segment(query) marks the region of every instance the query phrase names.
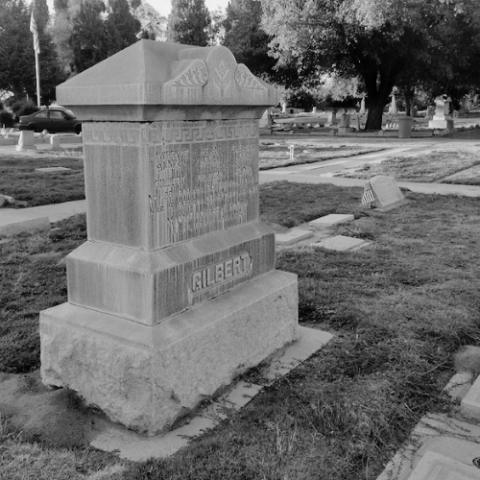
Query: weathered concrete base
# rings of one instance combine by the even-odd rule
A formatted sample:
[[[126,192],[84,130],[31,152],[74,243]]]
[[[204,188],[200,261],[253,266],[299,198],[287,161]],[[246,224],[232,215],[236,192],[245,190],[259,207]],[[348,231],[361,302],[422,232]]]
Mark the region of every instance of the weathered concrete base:
[[[215,401],[207,404],[200,410],[196,416],[180,427],[160,435],[152,437],[146,437],[117,425],[108,424],[104,425],[98,424],[98,435],[93,438],[90,445],[95,448],[105,451],[114,452],[122,458],[132,461],[145,461],[150,458],[164,458],[172,455],[189,444],[191,440],[205,433],[205,431],[214,428],[227,417],[226,411],[238,411],[248,403],[267,386],[271,385],[276,381],[301,364],[330,341],[333,337],[331,333],[304,327],[299,327],[299,340],[290,345],[285,349],[274,355],[271,362],[267,364],[260,374],[262,380],[261,385],[240,381]]]
[[[448,119],[438,120],[432,119],[434,120],[429,121],[429,128],[432,129],[443,129],[452,130],[454,127],[454,122],[452,119]]]
[[[272,271],[243,284],[218,297],[173,316],[154,326],[144,325],[117,317],[67,303],[44,311],[40,314],[41,368],[42,380],[46,385],[69,388],[79,393],[88,404],[96,405],[106,413],[109,418],[135,430],[152,435],[168,428],[180,417],[198,405],[204,398],[212,395],[221,387],[228,384],[239,374],[256,365],[276,351],[298,338],[297,276],[284,272]]]

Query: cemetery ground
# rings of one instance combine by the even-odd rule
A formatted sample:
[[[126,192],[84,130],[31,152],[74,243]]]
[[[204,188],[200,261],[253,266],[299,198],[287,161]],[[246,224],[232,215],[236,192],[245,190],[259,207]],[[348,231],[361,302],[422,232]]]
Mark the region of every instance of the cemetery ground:
[[[453,406],[442,390],[454,372],[453,354],[464,345],[480,345],[479,298],[480,259],[480,198],[431,195],[406,192],[407,204],[385,213],[360,207],[362,189],[280,182],[261,185],[261,217],[277,230],[298,225],[330,213],[355,213],[355,222],[337,227],[336,233],[370,240],[373,246],[354,252],[334,252],[308,246],[278,250],[277,269],[299,274],[299,323],[336,334],[332,342],[273,386],[268,387],[240,412],[228,413],[228,418],[214,430],[209,431],[171,458],[134,464],[89,448],[87,443],[99,413],[85,408],[76,396],[62,390],[50,392],[39,382],[38,311],[66,301],[65,255],[87,238],[84,214],[57,223],[49,234],[0,239],[0,350],[2,433],[0,448],[0,478],[15,480],[23,478],[50,479],[198,480],[375,479],[425,412],[446,412]],[[243,376],[248,380],[258,381],[256,369]]]
[[[452,138],[417,139],[413,141],[389,138],[369,139],[324,137],[320,138],[290,137],[286,139],[282,137],[262,137],[260,141],[260,170],[271,170],[275,168],[339,160],[339,162],[347,160],[355,166],[334,175],[352,178],[368,178],[375,175],[385,175],[392,176],[399,180],[480,185],[480,155],[477,143],[480,143],[480,129],[456,132]],[[14,155],[0,149],[0,193],[17,199],[17,208],[38,206],[84,199],[83,159],[79,151],[67,150],[60,152],[50,152],[43,150],[28,156]],[[388,153],[394,148],[407,145],[418,152],[409,152],[390,156],[381,161],[362,162],[363,155]],[[46,167],[63,167],[71,170],[45,173],[41,173],[35,170]],[[294,145],[293,160],[290,156],[289,145]]]

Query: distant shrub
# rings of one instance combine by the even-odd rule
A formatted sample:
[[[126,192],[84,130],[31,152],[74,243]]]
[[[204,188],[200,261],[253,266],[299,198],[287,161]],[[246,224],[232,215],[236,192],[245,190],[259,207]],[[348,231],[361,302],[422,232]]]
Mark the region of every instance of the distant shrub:
[[[39,108],[30,100],[21,99],[11,104],[11,108],[14,113],[14,115],[18,118],[23,115],[29,115],[39,110]]]
[[[14,121],[13,115],[10,113],[4,110],[0,110],[0,129],[3,125],[7,128],[13,127]]]

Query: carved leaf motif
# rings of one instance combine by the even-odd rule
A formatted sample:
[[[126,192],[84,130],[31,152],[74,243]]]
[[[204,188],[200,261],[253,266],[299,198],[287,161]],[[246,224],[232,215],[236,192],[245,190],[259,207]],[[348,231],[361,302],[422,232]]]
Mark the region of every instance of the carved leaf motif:
[[[203,63],[197,62],[192,65],[178,77],[172,81],[172,85],[187,87],[196,87],[205,85],[208,79],[208,71],[206,65]]]
[[[240,87],[250,89],[259,89],[264,90],[266,89],[257,79],[247,68],[246,66],[241,64],[237,68],[235,74],[235,78],[236,82]]]

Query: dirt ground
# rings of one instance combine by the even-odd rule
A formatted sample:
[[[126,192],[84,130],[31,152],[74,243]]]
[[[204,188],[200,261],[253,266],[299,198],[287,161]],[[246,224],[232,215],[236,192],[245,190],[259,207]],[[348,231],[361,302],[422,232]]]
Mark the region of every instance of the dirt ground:
[[[59,447],[87,446],[97,430],[108,420],[100,413],[91,408],[86,408],[78,398],[71,392],[65,389],[50,389],[43,385],[38,371],[27,374],[0,374],[0,409],[2,417],[2,422],[7,434],[10,429],[23,432],[27,439]]]

